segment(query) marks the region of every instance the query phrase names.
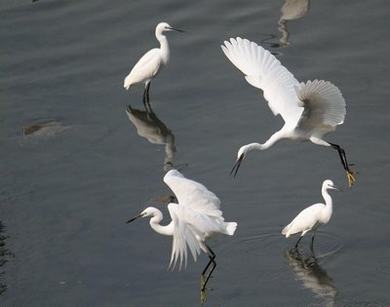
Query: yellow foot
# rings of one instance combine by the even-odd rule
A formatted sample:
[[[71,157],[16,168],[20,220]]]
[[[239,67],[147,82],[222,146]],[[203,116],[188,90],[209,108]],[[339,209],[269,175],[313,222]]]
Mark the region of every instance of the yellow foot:
[[[205,289],[200,291],[200,296],[201,304],[204,304],[207,300],[207,290]]]
[[[204,287],[205,283],[206,279],[205,281],[205,277],[202,273],[200,281],[200,296],[201,304],[204,304],[206,302],[207,298],[207,289]]]
[[[351,171],[347,171],[347,176],[349,187],[350,187],[354,184],[356,180]]]

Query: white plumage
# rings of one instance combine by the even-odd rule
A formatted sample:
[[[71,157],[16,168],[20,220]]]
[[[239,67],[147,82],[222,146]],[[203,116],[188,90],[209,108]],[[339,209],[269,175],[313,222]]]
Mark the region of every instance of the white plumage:
[[[300,240],[306,233],[310,231],[314,231],[322,224],[327,224],[332,216],[333,208],[333,204],[332,199],[328,192],[329,189],[337,189],[331,180],[328,179],[323,182],[321,192],[322,190],[322,195],[325,201],[325,204],[321,203],[317,203],[310,206],[301,211],[282,231],[282,233],[287,238],[292,235],[297,233],[301,233],[301,238],[297,241],[296,248]],[[314,240],[314,233],[313,238]]]
[[[159,72],[163,66],[167,65],[170,57],[170,53],[168,41],[166,37],[163,33],[167,31],[176,31],[183,32],[182,30],[176,29],[172,27],[166,22],[161,22],[156,26],[155,35],[160,44],[160,48],[155,48],[150,50],[142,56],[129,73],[124,80],[124,87],[127,91],[131,85],[144,82],[145,83],[144,100],[148,99],[150,82]]]
[[[171,223],[165,226],[159,224],[163,217],[161,211],[152,207],[147,208],[134,218],[127,222],[132,222],[137,218],[151,216],[150,225],[157,232],[164,235],[173,236],[173,240],[170,267],[174,269],[178,263],[180,268],[187,265],[188,253],[188,248],[195,262],[201,250],[208,254],[210,260],[202,274],[203,277],[208,267],[213,264],[212,268],[202,287],[204,288],[215,266],[215,254],[206,244],[205,240],[214,234],[220,233],[228,235],[234,235],[237,226],[237,222],[225,222],[220,209],[220,201],[218,197],[201,184],[192,180],[186,178],[178,171],[172,168],[164,177],[164,181],[174,193],[179,203],[172,203],[168,204],[169,213],[172,219]]]
[[[238,152],[237,161],[232,170],[236,174],[241,162],[250,150],[265,150],[280,140],[287,139],[311,141],[316,144],[324,146],[331,146],[338,151],[350,185],[355,181],[346,159],[344,150],[338,145],[324,141],[322,137],[329,132],[335,130],[336,126],[342,124],[346,114],[345,101],[339,89],[330,82],[321,80],[309,81],[305,83],[299,83],[295,78],[271,53],[255,43],[237,36],[236,40],[232,38],[221,46],[224,53],[231,62],[245,75],[245,79],[253,86],[262,90],[264,97],[274,115],[280,114],[285,122],[284,126],[270,137],[264,144],[252,143],[241,147]]]

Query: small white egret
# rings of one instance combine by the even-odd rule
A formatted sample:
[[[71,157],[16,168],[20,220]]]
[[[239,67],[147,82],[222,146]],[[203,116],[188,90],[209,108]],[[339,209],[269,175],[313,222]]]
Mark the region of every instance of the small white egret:
[[[157,39],[160,43],[160,48],[155,48],[150,50],[142,56],[140,60],[138,61],[124,80],[124,87],[127,91],[133,84],[144,82],[145,83],[144,98],[144,103],[149,100],[149,95],[150,83],[152,79],[156,76],[163,66],[167,64],[169,60],[170,54],[169,46],[168,41],[166,37],[163,33],[167,31],[173,31],[183,32],[183,30],[178,29],[171,27],[167,22],[160,22],[156,27],[155,31],[155,35]]]
[[[220,201],[218,197],[201,184],[192,180],[185,178],[179,171],[172,169],[165,175],[163,180],[174,193],[179,203],[168,203],[168,210],[172,220],[168,225],[164,226],[159,224],[163,218],[161,211],[153,207],[148,207],[138,215],[127,222],[131,222],[140,217],[151,217],[150,222],[151,228],[161,235],[173,236],[172,252],[169,267],[174,268],[179,260],[181,270],[182,265],[187,266],[187,261],[188,247],[195,262],[201,250],[209,256],[209,261],[201,275],[201,290],[204,291],[207,283],[216,265],[215,259],[216,255],[206,243],[205,240],[214,234],[220,233],[232,236],[236,230],[237,222],[225,222],[220,209]],[[206,273],[211,264],[213,266],[206,278]]]
[[[311,247],[313,251],[313,244],[314,240],[315,232],[320,225],[328,223],[332,215],[333,208],[333,204],[332,199],[328,192],[329,189],[333,189],[337,190],[337,188],[331,180],[328,179],[323,182],[321,192],[326,204],[318,203],[314,204],[308,207],[303,210],[294,218],[292,222],[285,227],[282,231],[282,234],[286,236],[286,238],[294,234],[301,232],[301,235],[294,247],[297,248],[299,243],[305,234],[310,231],[314,231],[313,232]]]
[[[280,114],[285,122],[284,126],[270,137],[264,144],[253,143],[243,146],[239,149],[236,162],[231,172],[236,174],[242,161],[248,152],[254,150],[263,150],[267,149],[277,142],[283,139],[310,141],[315,144],[325,146],[330,146],[338,151],[343,167],[347,174],[349,186],[353,184],[355,179],[347,161],[345,152],[339,145],[328,142],[322,139],[325,134],[335,130],[337,125],[343,124],[346,112],[345,101],[339,89],[330,82],[321,80],[308,81],[300,84],[291,73],[267,50],[253,42],[237,37],[236,40],[232,38],[221,46],[223,51],[228,58],[238,69],[244,73],[247,81],[253,86],[263,90],[264,97],[268,102],[269,107],[275,115]]]

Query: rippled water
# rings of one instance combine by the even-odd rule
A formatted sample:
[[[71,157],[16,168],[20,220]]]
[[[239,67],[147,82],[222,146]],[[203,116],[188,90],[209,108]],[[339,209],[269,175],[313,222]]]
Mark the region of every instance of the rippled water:
[[[288,2],[281,13],[283,1],[212,1],[41,0],[35,3],[25,0],[3,0],[0,4],[1,69],[0,74],[0,168],[0,218],[4,226],[5,248],[12,255],[1,268],[0,284],[8,287],[0,296],[0,306],[199,306],[199,274],[208,259],[203,256],[183,272],[167,272],[171,240],[153,233],[145,220],[128,225],[124,222],[150,203],[164,203],[170,193],[161,180],[167,166],[174,164],[187,176],[203,183],[220,197],[226,219],[239,222],[235,237],[217,237],[209,242],[217,256],[218,265],[213,275],[206,305],[217,306],[389,306],[390,267],[388,182],[390,165],[388,84],[389,80],[389,3],[383,0],[326,1],[295,1]],[[307,143],[282,142],[270,150],[248,156],[234,181],[228,175],[239,146],[254,141],[263,141],[282,125],[281,119],[273,117],[258,91],[250,86],[225,58],[219,47],[224,39],[239,35],[260,43],[274,52],[288,69],[300,80],[319,78],[330,80],[340,87],[347,102],[347,120],[328,139],[343,146],[359,173],[357,184],[349,190],[336,153]],[[321,200],[320,185],[324,178],[330,178],[345,189],[334,196],[334,215],[330,224],[320,230],[315,246],[319,262],[308,264],[306,247],[303,255],[292,255],[287,252],[296,239],[286,240],[278,232],[304,206]],[[169,33],[172,56],[170,64],[151,85],[151,100],[154,116],[147,118],[143,115],[142,85],[125,92],[122,87],[123,78],[142,53],[157,44],[153,35],[155,24],[163,20],[186,30],[185,34]],[[24,128],[48,123],[53,123],[26,136]],[[125,113],[129,104],[134,111],[134,121]],[[309,237],[302,245],[309,247]],[[135,123],[147,125],[144,130]]]

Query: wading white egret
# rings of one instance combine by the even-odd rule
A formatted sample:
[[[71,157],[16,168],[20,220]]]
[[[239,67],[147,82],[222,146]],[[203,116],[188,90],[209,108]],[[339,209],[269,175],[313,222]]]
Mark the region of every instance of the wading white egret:
[[[167,64],[169,60],[170,54],[169,46],[168,41],[166,37],[163,33],[167,31],[173,31],[183,32],[183,30],[178,29],[171,27],[167,22],[160,22],[156,27],[155,31],[155,35],[160,44],[160,48],[155,48],[150,50],[142,56],[140,60],[138,61],[124,80],[124,87],[127,91],[133,84],[144,82],[145,83],[144,98],[144,103],[149,100],[149,95],[150,83],[152,79],[156,76],[163,66]]]
[[[296,243],[295,248],[297,248],[299,243],[305,234],[310,231],[314,231],[313,232],[311,247],[313,251],[313,245],[315,232],[320,225],[328,223],[332,215],[333,208],[333,204],[332,199],[328,192],[329,189],[333,189],[338,190],[334,184],[331,180],[328,179],[323,182],[321,191],[323,197],[325,201],[325,204],[319,203],[314,204],[308,207],[303,210],[294,218],[292,222],[285,227],[282,231],[282,234],[286,236],[286,238],[294,234],[301,232],[301,236]]]
[[[221,46],[223,51],[228,58],[238,69],[244,73],[247,81],[253,86],[263,90],[264,97],[268,102],[269,107],[275,115],[280,114],[285,122],[284,126],[270,137],[264,144],[256,143],[247,144],[239,149],[236,162],[231,173],[236,175],[240,165],[248,152],[254,150],[264,150],[269,148],[277,142],[283,139],[310,141],[314,144],[331,147],[337,150],[343,166],[347,174],[349,186],[353,184],[355,179],[347,161],[345,152],[339,145],[323,140],[323,136],[329,132],[334,131],[336,127],[344,122],[346,112],[345,101],[339,89],[330,82],[321,80],[308,81],[300,84],[291,73],[267,50],[253,42],[237,37],[236,40],[232,38]]]
[[[187,265],[188,247],[195,262],[201,250],[209,256],[209,261],[201,275],[201,290],[204,291],[207,283],[212,273],[216,266],[215,258],[215,254],[205,242],[207,238],[214,234],[220,233],[232,236],[236,230],[237,222],[225,222],[220,209],[220,201],[218,197],[201,184],[192,180],[186,178],[178,171],[172,168],[164,177],[164,181],[176,196],[178,203],[168,203],[168,210],[172,220],[168,225],[164,226],[159,224],[163,218],[161,211],[153,207],[148,207],[135,217],[129,220],[128,223],[140,217],[151,217],[150,222],[151,228],[161,235],[173,236],[173,240],[171,256],[169,267],[174,268],[179,261],[179,269]],[[211,268],[206,277],[206,273],[211,265]]]

